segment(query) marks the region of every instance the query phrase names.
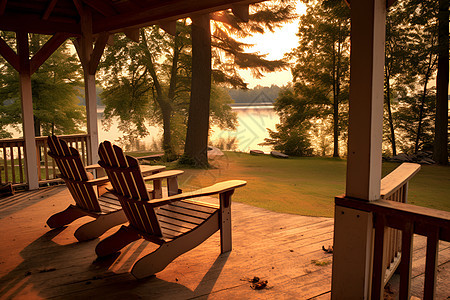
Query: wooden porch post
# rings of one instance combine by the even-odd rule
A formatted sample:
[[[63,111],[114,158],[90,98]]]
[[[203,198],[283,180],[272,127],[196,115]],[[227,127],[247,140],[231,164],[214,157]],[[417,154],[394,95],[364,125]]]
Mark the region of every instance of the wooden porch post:
[[[94,40],[92,32],[92,18],[91,11],[87,8],[82,9],[80,6],[81,24],[82,36],[74,43],[80,60],[82,64],[84,73],[86,111],[87,119],[87,129],[89,137],[87,148],[88,154],[88,164],[93,164],[98,162],[98,146],[99,144],[97,118],[97,104],[95,80],[95,76],[96,70],[108,38],[109,34],[106,32],[99,34],[94,49]]]
[[[38,165],[36,147],[34,127],[33,107],[30,63],[28,39],[28,34],[25,32],[17,32],[16,36],[19,61],[20,90],[21,96],[24,143],[25,167],[25,171],[29,190],[39,189],[38,169],[37,168]]]
[[[384,64],[386,0],[360,0],[351,2],[351,61],[348,154],[346,188],[346,197],[356,198],[362,201],[372,201],[380,198],[381,167],[382,157],[382,140]],[[336,206],[335,213],[334,248],[332,290],[332,299],[369,299],[370,287],[373,230],[372,214]]]
[[[84,9],[81,20],[81,28],[82,32],[81,43],[81,52],[80,59],[82,62],[84,72],[85,94],[87,125],[87,131],[89,136],[88,143],[88,164],[92,164],[98,162],[98,146],[99,142],[98,137],[97,114],[96,89],[95,86],[95,74],[89,74],[89,65],[90,57],[93,51],[92,21],[92,16],[89,9]]]

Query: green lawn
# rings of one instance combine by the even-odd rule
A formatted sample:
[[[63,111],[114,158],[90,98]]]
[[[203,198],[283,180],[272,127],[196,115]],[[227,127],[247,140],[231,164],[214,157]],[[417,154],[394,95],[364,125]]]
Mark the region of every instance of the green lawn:
[[[242,179],[248,182],[247,186],[238,189],[233,197],[233,201],[241,202],[279,212],[316,216],[323,216],[332,217],[334,208],[334,196],[343,194],[345,190],[345,183],[346,161],[341,159],[310,157],[304,158],[275,159],[269,156],[254,156],[242,153],[226,152],[226,156],[217,161],[218,168],[206,170],[187,169],[180,179],[180,184],[183,189],[188,190],[211,184],[218,181],[229,179]],[[421,170],[410,183],[409,196],[409,203],[450,211],[450,167],[430,166],[422,166]],[[399,164],[383,163],[383,174],[387,174]]]

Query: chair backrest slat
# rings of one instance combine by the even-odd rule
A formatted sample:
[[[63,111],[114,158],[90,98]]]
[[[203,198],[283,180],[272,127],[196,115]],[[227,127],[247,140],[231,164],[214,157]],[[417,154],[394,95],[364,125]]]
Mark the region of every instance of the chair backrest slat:
[[[89,179],[88,175],[83,165],[78,151],[74,148],[68,147],[66,142],[55,136],[48,136],[48,143],[50,151],[48,153],[55,161],[68,188],[78,207],[95,212],[101,211],[97,196],[92,185],[86,183]]]
[[[154,209],[145,203],[150,199],[137,159],[125,155],[120,147],[114,146],[109,142],[105,141],[100,144],[99,149],[99,155],[100,159],[99,163],[105,170],[113,186],[116,195],[118,196],[124,211],[131,225],[137,229],[150,234],[161,236],[161,231]]]

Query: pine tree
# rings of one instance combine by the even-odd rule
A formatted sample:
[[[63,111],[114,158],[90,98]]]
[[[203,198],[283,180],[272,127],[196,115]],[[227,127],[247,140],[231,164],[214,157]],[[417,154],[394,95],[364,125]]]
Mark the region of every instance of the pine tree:
[[[321,109],[318,116],[325,119],[331,114],[333,127],[333,156],[339,157],[339,140],[343,124],[342,119],[342,111],[348,98],[349,70],[349,51],[350,17],[348,7],[341,1],[323,1],[315,3],[308,4],[306,14],[300,18],[300,25],[298,34],[299,40],[299,45],[289,56],[295,60],[295,64],[292,70],[295,91],[298,97],[312,100]]]

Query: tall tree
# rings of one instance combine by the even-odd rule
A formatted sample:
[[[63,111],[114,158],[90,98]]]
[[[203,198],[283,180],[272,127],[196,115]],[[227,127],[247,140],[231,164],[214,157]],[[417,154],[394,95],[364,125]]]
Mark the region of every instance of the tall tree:
[[[388,56],[386,70],[392,75],[385,80],[385,84],[392,84],[390,90],[395,90],[396,93],[386,93],[387,97],[395,96],[397,103],[394,113],[396,121],[390,123],[396,122],[399,130],[398,141],[402,150],[406,152],[417,152],[425,148],[429,149],[433,139],[433,117],[435,105],[433,100],[435,93],[435,88],[430,84],[436,75],[437,59],[437,0],[427,1],[409,0],[396,3],[389,15],[389,19],[393,22],[388,25],[390,36],[388,45],[393,44],[397,48],[387,48]]]
[[[341,1],[320,1],[308,4],[306,14],[301,17],[298,35],[299,39],[299,46],[290,53],[290,57],[296,61],[292,71],[295,90],[299,97],[311,99],[318,105],[322,107],[322,116],[333,115],[333,156],[339,157],[339,141],[341,124],[340,119],[342,105],[348,97],[349,63],[349,39],[350,21],[349,8]]]
[[[119,117],[119,128],[124,134],[125,140],[131,140],[148,135],[146,123],[150,122],[153,125],[163,125],[163,137],[162,142],[165,155],[168,160],[174,159],[181,148],[185,135],[185,124],[188,108],[192,67],[191,62],[191,50],[190,31],[185,19],[177,23],[176,35],[172,36],[164,32],[157,26],[141,29],[139,43],[132,42],[123,35],[116,35],[114,45],[107,48],[105,58],[101,65],[104,75],[104,91],[102,95],[105,105],[105,124],[107,128],[115,118]],[[234,128],[236,121],[236,117],[226,103],[232,102],[230,98],[222,97],[215,100],[213,119],[223,128]]]
[[[384,89],[385,109],[387,128],[386,132],[387,140],[390,142],[393,156],[397,155],[396,137],[395,130],[395,125],[393,115],[394,106],[398,96],[401,93],[405,93],[405,91],[415,80],[412,68],[412,64],[408,64],[409,53],[407,48],[409,39],[409,27],[404,23],[407,23],[404,2],[399,1],[389,9],[386,20],[385,56],[385,68]]]
[[[107,48],[105,59],[100,66],[105,72],[106,85],[102,96],[106,105],[105,112],[105,119],[111,121],[113,117],[120,117],[120,129],[128,134],[129,138],[147,136],[148,132],[145,125],[146,121],[163,124],[163,149],[168,160],[173,160],[175,153],[175,146],[172,140],[173,127],[171,123],[174,114],[182,101],[180,98],[185,97],[179,92],[184,88],[179,84],[180,70],[180,64],[179,59],[185,50],[188,43],[186,36],[179,33],[184,24],[178,24],[175,38],[165,34],[156,26],[140,29],[140,43],[133,43],[123,35],[116,35],[115,44]]]
[[[35,72],[31,78],[32,83],[33,107],[35,131],[36,136],[51,134],[66,134],[82,132],[81,128],[85,119],[85,109],[80,105],[80,88],[76,88],[80,83],[80,67],[75,55],[71,54],[66,44],[63,44],[60,48],[56,50],[44,64]],[[0,60],[0,115],[2,115],[2,125],[10,124],[16,126],[21,123],[21,112],[18,74],[10,65],[5,62]],[[50,37],[36,34],[30,34],[30,51],[31,55],[35,54]],[[11,44],[10,46],[15,47],[12,43],[13,39],[13,33],[1,32],[2,38]],[[4,137],[9,135],[3,133]]]
[[[186,141],[183,162],[187,163],[200,167],[208,167],[207,150],[209,127],[209,115],[211,84],[211,44],[210,23],[209,14],[192,17],[191,31],[192,41],[192,67],[191,94],[187,127]]]
[[[449,72],[449,4],[450,0],[439,0],[438,31],[438,56],[439,54],[438,62],[436,108],[435,129],[434,152],[434,160],[438,163],[444,165],[448,165],[448,106]]]
[[[205,57],[194,62],[193,57],[193,69],[202,70],[207,74],[211,72],[215,82],[234,87],[246,88],[246,84],[238,74],[237,69],[250,69],[255,77],[262,77],[263,73],[279,70],[285,67],[286,63],[280,60],[272,61],[265,59],[265,55],[257,53],[249,53],[245,51],[249,45],[238,41],[232,35],[244,37],[276,28],[295,17],[292,1],[282,0],[269,3],[256,4],[251,8],[255,11],[247,17],[244,13],[237,17],[229,10],[212,14],[214,29],[212,35],[201,34],[199,27],[195,23],[200,23],[201,16],[197,21],[192,23],[193,51],[196,47],[200,51],[204,51]],[[209,106],[207,102],[210,87],[206,78],[200,79],[193,75],[191,102],[189,116],[185,150],[183,162],[192,164],[202,167],[208,165],[207,158],[207,148],[209,121]],[[209,20],[202,25],[204,31],[209,31]],[[211,44],[214,49],[210,55],[205,46]],[[194,33],[198,28],[198,39],[194,42]],[[212,63],[207,61],[208,57],[213,59]],[[202,90],[194,90],[194,83],[197,88]],[[203,99],[198,99],[199,95],[203,95]],[[214,68],[208,73],[207,68]]]

